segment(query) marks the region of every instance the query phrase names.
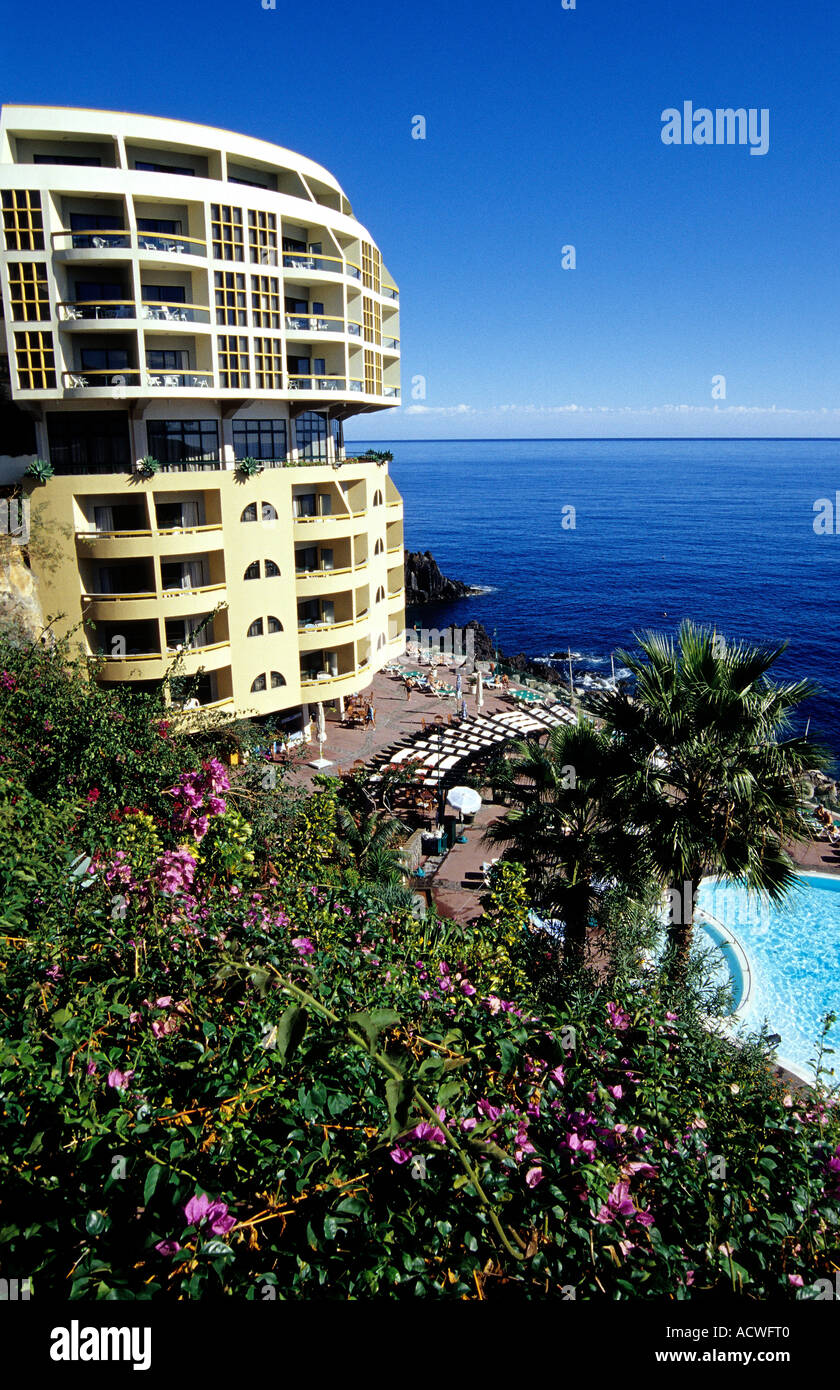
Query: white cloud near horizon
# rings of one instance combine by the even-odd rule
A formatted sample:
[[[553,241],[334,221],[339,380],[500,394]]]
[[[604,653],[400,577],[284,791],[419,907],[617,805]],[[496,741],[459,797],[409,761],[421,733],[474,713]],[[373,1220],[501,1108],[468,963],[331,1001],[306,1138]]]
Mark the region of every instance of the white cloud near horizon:
[[[768,406],[665,404],[650,407],[632,406],[583,406],[573,403],[561,405],[505,404],[480,408],[461,403],[449,406],[433,406],[414,404],[396,409],[403,415],[426,415],[451,416],[478,415],[482,416],[522,414],[530,416],[568,414],[586,415],[653,416],[665,414],[698,415],[752,415],[773,414],[799,417],[824,416],[840,416],[840,407],[816,407],[809,409],[787,407],[774,404]]]

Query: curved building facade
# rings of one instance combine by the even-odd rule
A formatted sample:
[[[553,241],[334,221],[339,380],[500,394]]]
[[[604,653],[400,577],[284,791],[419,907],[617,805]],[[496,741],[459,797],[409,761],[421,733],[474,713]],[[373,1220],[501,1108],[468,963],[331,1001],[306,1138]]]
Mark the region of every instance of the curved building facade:
[[[336,701],[369,685],[372,672],[402,648],[404,628],[402,503],[384,464],[346,457],[342,427],[348,417],[399,403],[399,295],[376,245],[330,173],[309,159],[260,140],[169,119],[77,109],[5,106],[0,119],[0,200],[2,204],[0,366],[10,399],[32,419],[34,454],[50,462],[54,475],[31,496],[33,534],[50,537],[50,561],[36,573],[46,611],[62,614],[58,629],[79,629],[87,651],[104,656],[100,680],[160,682],[177,652],[179,678],[191,678],[192,697],[235,714],[296,711],[313,700]]]

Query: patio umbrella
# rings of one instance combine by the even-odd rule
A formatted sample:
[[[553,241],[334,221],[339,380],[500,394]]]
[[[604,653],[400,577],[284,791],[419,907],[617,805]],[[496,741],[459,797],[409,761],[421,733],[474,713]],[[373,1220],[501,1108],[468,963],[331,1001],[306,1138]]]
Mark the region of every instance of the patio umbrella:
[[[310,766],[322,770],[326,767],[332,766],[331,761],[324,758],[323,753],[323,747],[327,737],[325,712],[323,702],[319,701],[317,705],[317,735],[319,746],[319,759],[311,761]]]
[[[474,815],[480,808],[482,803],[480,794],[475,789],[464,786],[457,786],[450,789],[447,795],[447,803],[464,815]]]
[[[478,670],[476,676],[476,709],[481,710],[484,704],[483,689],[483,680],[481,670]]]
[[[455,689],[457,698],[460,698],[462,694],[462,677],[459,669],[456,675]]]

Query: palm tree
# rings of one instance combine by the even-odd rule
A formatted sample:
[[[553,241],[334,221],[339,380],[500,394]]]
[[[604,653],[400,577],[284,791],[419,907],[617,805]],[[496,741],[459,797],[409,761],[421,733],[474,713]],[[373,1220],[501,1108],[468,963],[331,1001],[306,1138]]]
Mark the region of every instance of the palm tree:
[[[585,962],[589,926],[608,880],[619,874],[624,881],[639,881],[644,870],[637,835],[626,828],[614,772],[616,754],[609,737],[588,722],[562,726],[552,729],[545,744],[528,740],[515,745],[517,755],[497,766],[493,787],[512,804],[507,816],[490,824],[485,834],[487,843],[504,847],[506,855],[526,865],[534,907],[561,917],[565,923],[564,952],[566,963],[576,968]]]
[[[399,883],[402,878],[402,863],[397,844],[405,833],[405,827],[397,820],[383,811],[358,809],[352,810],[339,802],[336,809],[337,851],[340,862],[353,866],[362,878]]]
[[[676,983],[685,981],[694,923],[694,894],[704,875],[726,876],[779,902],[795,881],[794,864],[785,845],[807,838],[800,814],[804,771],[827,764],[826,751],[791,731],[791,714],[817,688],[808,681],[772,681],[766,676],[787,645],[726,644],[713,630],[685,621],[680,628],[677,643],[665,635],[647,632],[638,638],[640,653],[619,655],[636,679],[632,697],[625,691],[606,692],[595,703],[624,766],[618,770],[618,788],[634,807],[633,818],[644,826],[646,843],[658,879],[670,890],[671,902],[685,905],[669,925],[670,973]]]

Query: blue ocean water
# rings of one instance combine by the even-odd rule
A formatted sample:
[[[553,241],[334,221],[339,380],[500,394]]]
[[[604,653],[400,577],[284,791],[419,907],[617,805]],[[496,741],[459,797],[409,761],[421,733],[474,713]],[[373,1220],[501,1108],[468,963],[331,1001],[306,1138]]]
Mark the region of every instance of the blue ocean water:
[[[571,647],[576,677],[584,671],[610,673],[610,654],[633,643],[633,633],[648,628],[672,632],[683,617],[713,624],[728,638],[790,642],[776,669],[781,677],[811,677],[823,691],[805,707],[812,728],[840,757],[840,674],[835,624],[840,616],[840,517],[835,535],[816,535],[814,502],[834,498],[840,483],[840,440],[715,440],[436,440],[373,442],[372,447],[393,450],[392,476],[405,501],[405,547],[433,552],[444,573],[491,590],[482,595],[434,609],[434,626],[476,618],[497,635],[501,649],[537,657]],[[564,507],[574,507],[574,529],[563,527]]]

